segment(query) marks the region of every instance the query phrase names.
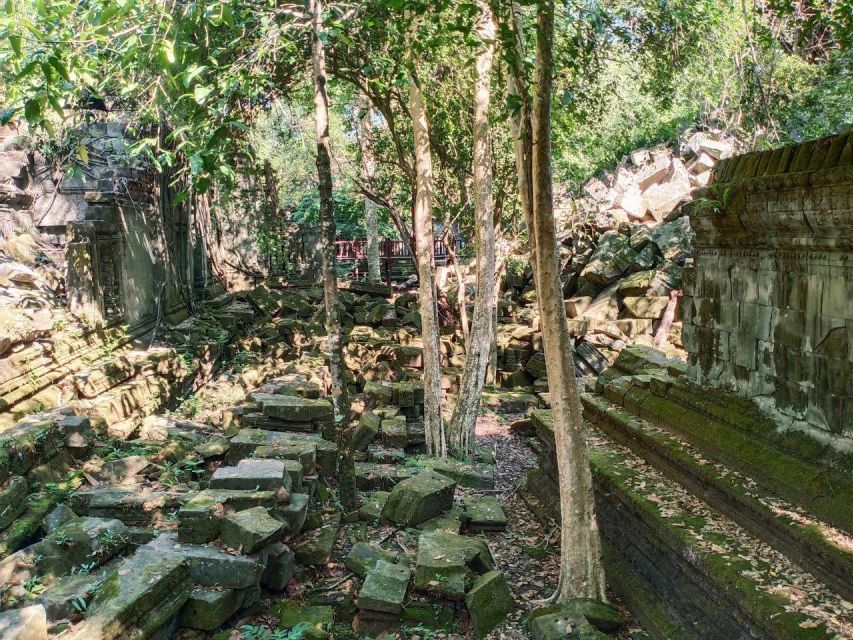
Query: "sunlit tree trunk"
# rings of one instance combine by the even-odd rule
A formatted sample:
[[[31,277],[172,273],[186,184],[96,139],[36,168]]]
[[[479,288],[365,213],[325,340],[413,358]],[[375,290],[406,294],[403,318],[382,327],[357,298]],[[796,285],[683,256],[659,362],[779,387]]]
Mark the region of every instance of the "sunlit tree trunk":
[[[432,160],[429,137],[429,126],[421,89],[415,75],[410,72],[409,108],[413,125],[415,157],[416,187],[413,211],[413,221],[419,282],[419,291],[423,349],[423,380],[425,392],[424,416],[426,445],[428,453],[444,457],[447,453],[447,443],[441,409],[441,387],[439,323],[437,305],[437,293],[434,278],[433,214],[432,210],[434,193]]]
[[[521,203],[527,220],[532,264],[539,309],[553,417],[559,480],[561,519],[561,554],[559,587],[550,600],[560,603],[578,597],[605,598],[605,578],[601,560],[600,538],[595,517],[591,473],[576,381],[574,374],[573,349],[563,302],[553,209],[551,154],[551,94],[553,86],[553,52],[554,0],[537,0],[538,14],[535,81],[536,96],[531,104],[523,70],[524,51],[520,7],[514,2],[511,21],[515,34],[515,51],[509,52],[510,92],[519,97],[521,106],[513,121]]]
[[[376,166],[374,150],[373,119],[373,111],[368,100],[364,99],[362,103],[363,113],[359,120],[359,141],[362,161],[361,166],[362,178],[366,184],[372,184]],[[369,281],[377,283],[381,280],[377,213],[376,203],[368,197],[364,197],[367,263]]]
[[[349,445],[349,421],[350,407],[344,371],[341,328],[338,312],[338,292],[336,275],[335,228],[333,201],[333,194],[326,69],[324,45],[321,36],[323,32],[323,0],[311,0],[313,48],[313,90],[317,143],[317,164],[320,204],[319,210],[322,264],[322,274],[325,309],[325,325],[327,336],[327,355],[329,362],[331,385],[331,395],[339,452],[339,489],[341,502],[350,509],[356,507],[356,496],[353,458]]]
[[[493,62],[495,42],[495,24],[487,0],[479,0],[480,16],[477,26],[477,32],[484,47],[477,56],[473,119],[473,184],[476,228],[477,266],[477,290],[464,370],[458,399],[451,422],[452,445],[458,453],[467,455],[474,444],[474,431],[480,404],[480,400],[489,361],[495,300],[495,231],[493,222],[492,167],[488,113],[490,98],[490,75]]]
[[[560,585],[553,599],[559,603],[575,597],[605,598],[605,581],[601,558],[600,538],[595,517],[590,465],[577,385],[574,370],[573,351],[563,299],[553,207],[551,152],[551,98],[553,83],[554,0],[539,0],[537,4],[536,93],[532,110],[532,191],[534,210],[531,237],[536,248],[535,266],[539,286],[537,290],[550,395],[552,407],[558,467],[561,511],[561,562]]]

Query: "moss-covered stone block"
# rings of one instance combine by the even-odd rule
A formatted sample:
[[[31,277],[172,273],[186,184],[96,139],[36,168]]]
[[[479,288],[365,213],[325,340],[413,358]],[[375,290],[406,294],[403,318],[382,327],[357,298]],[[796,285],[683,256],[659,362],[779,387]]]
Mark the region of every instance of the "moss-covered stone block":
[[[514,605],[504,574],[499,571],[489,571],[476,579],[465,597],[466,604],[471,617],[473,634],[477,638],[483,638],[503,621],[512,610]]]

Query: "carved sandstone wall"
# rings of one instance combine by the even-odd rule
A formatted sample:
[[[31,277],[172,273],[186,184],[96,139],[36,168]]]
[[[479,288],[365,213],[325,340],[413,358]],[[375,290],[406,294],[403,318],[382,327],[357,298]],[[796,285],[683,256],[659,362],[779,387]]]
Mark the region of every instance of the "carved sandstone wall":
[[[769,151],[755,152],[720,161],[712,184],[694,206],[690,219],[695,234],[693,267],[684,270],[683,343],[689,354],[689,376],[700,384],[733,385],[738,392],[772,405],[793,421],[838,435],[853,436],[853,134],[842,134]]]

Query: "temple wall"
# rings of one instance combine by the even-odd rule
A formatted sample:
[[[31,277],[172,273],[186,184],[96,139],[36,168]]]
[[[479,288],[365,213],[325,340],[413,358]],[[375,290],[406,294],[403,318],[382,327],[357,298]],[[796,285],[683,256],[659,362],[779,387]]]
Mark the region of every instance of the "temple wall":
[[[729,387],[774,408],[793,421],[837,435],[853,436],[853,134],[843,134],[769,151],[756,152],[720,161],[712,184],[697,201],[689,218],[695,233],[693,265],[685,270],[682,313],[684,318],[683,343],[689,354],[689,376],[698,383]]]

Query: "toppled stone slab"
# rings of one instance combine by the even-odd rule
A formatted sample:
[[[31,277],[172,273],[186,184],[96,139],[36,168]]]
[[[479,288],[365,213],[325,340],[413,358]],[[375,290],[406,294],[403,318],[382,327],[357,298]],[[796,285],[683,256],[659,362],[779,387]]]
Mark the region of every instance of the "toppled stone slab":
[[[28,485],[26,478],[20,476],[16,476],[9,479],[5,487],[0,490],[0,532],[7,527],[22,513],[26,510],[27,505],[26,500]]]
[[[301,463],[305,474],[313,474],[316,461],[316,446],[312,441],[294,438],[293,434],[257,429],[241,429],[231,440],[230,447],[227,457],[230,462],[235,463],[244,458],[254,457],[296,460]]]
[[[390,491],[398,484],[416,475],[417,470],[412,468],[393,464],[379,464],[368,462],[356,462],[355,467],[357,487],[362,490],[377,490]]]
[[[194,587],[190,593],[186,602],[179,612],[178,621],[180,626],[206,631],[212,631],[218,628],[232,615],[239,609],[243,602],[245,593],[241,590],[231,589],[214,589],[207,587]]]
[[[314,640],[320,640],[328,637],[334,622],[334,612],[332,606],[309,606],[287,602],[276,605],[273,611],[279,617],[279,628],[289,630],[300,625],[308,625],[304,632],[304,637]]]
[[[431,470],[454,480],[462,487],[478,489],[494,489],[495,465],[483,463],[464,461],[449,457],[445,458],[421,457],[416,461],[419,466]]]
[[[214,546],[189,544],[179,542],[176,534],[165,531],[141,548],[154,551],[162,555],[174,555],[186,560],[190,567],[190,575],[194,584],[202,586],[214,586],[233,589],[241,589],[257,585],[262,576],[262,568],[254,558],[247,556],[227,553]]]
[[[275,494],[270,491],[258,491],[209,489],[196,494],[183,505],[178,512],[178,541],[199,544],[214,541],[220,534],[223,517],[228,514],[258,506],[269,509],[276,505]]]
[[[288,546],[280,542],[272,545],[263,550],[262,555],[266,555],[266,567],[261,577],[262,584],[269,589],[276,591],[282,591],[294,576],[295,572],[295,556]]]
[[[150,491],[127,487],[112,487],[108,485],[101,485],[96,487],[85,487],[77,490],[68,498],[68,505],[76,514],[107,518],[115,518],[130,526],[150,526],[167,521],[172,513],[179,508],[187,500],[188,494],[182,490],[162,491]]]
[[[420,537],[413,584],[415,589],[460,602],[476,576],[494,570],[494,561],[485,542],[478,538],[437,531],[423,533]]]
[[[323,565],[329,561],[341,523],[341,513],[335,513],[324,518],[322,526],[308,534],[306,539],[295,545],[293,549],[296,561],[304,565]]]
[[[48,636],[46,611],[42,605],[35,605],[17,609],[0,612],[0,638],[7,640],[47,640]]]
[[[506,529],[507,523],[507,518],[498,499],[492,496],[472,498],[465,499],[465,510],[464,519],[470,532],[502,531]]]
[[[350,551],[345,560],[345,567],[360,577],[364,578],[367,574],[376,564],[380,560],[392,563],[396,563],[400,554],[382,548],[376,545],[363,542],[357,542]]]
[[[561,640],[568,637],[583,640],[604,640],[609,637],[606,633],[616,632],[622,625],[620,614],[610,605],[591,599],[581,598],[558,604],[536,609],[529,614],[527,618],[532,637],[538,640]]]
[[[271,543],[279,541],[289,529],[287,523],[278,521],[269,515],[268,509],[258,506],[227,515],[223,518],[220,536],[221,544],[233,549],[239,549],[245,553],[251,553],[258,550]]]
[[[310,499],[309,495],[302,493],[291,494],[289,503],[276,505],[275,514],[289,524],[289,530],[291,535],[296,535],[302,530],[307,518]]]
[[[367,449],[379,432],[382,418],[373,411],[366,411],[359,420],[358,425],[351,439],[351,446],[354,451],[362,451]]]
[[[249,458],[241,460],[236,466],[217,468],[211,478],[209,484],[210,489],[273,491],[283,487],[289,491],[291,487],[291,477],[286,471],[285,464],[280,460],[273,459]]]
[[[514,606],[504,574],[499,571],[489,571],[476,579],[465,597],[466,604],[471,618],[473,634],[477,638],[482,638],[503,622],[507,615],[512,611]]]
[[[390,493],[386,491],[374,491],[366,498],[359,510],[359,519],[371,522],[378,522],[381,518],[382,511]]]
[[[191,589],[190,568],[185,560],[170,554],[160,554],[151,550],[140,550],[124,561],[109,575],[88,607],[86,620],[69,635],[72,640],[92,640],[141,639],[149,637],[167,624],[186,602]]]
[[[0,564],[0,584],[19,584],[37,577],[43,585],[48,586],[80,565],[93,563],[97,567],[125,550],[128,545],[128,529],[121,521],[87,517],[69,522],[60,527],[40,541],[5,558]]]
[[[534,394],[522,392],[508,391],[484,391],[481,396],[481,403],[482,407],[501,413],[524,413],[529,409],[539,406],[539,400]]]
[[[146,456],[137,455],[135,456],[129,456],[106,462],[102,466],[98,471],[92,474],[99,481],[113,485],[128,482],[135,482],[136,476],[140,474],[150,466],[150,462]]]
[[[317,420],[329,420],[333,418],[333,413],[331,404],[328,400],[307,398],[299,396],[269,394],[257,400],[264,416],[290,422],[311,422]]]
[[[464,516],[462,508],[455,502],[454,505],[447,511],[420,524],[417,528],[423,531],[440,531],[457,534],[461,531]]]
[[[399,615],[402,611],[410,576],[410,571],[408,567],[392,563],[379,558],[373,568],[368,572],[362,585],[358,600],[360,610]]]
[[[382,510],[382,517],[400,525],[410,527],[415,526],[430,519],[451,508],[456,487],[456,483],[446,476],[427,470],[396,485],[390,494]]]
[[[532,623],[536,618],[551,615],[559,615],[576,620],[582,618],[597,630],[607,633],[616,632],[622,627],[623,621],[619,612],[611,605],[591,598],[577,598],[562,604],[557,604],[539,608],[532,611],[527,618],[528,622]]]
[[[68,575],[61,578],[47,590],[37,596],[34,602],[43,606],[46,612],[48,620],[52,622],[72,618],[78,611],[74,608],[82,601],[89,602],[100,587],[110,570],[105,567],[99,570],[77,575]]]

